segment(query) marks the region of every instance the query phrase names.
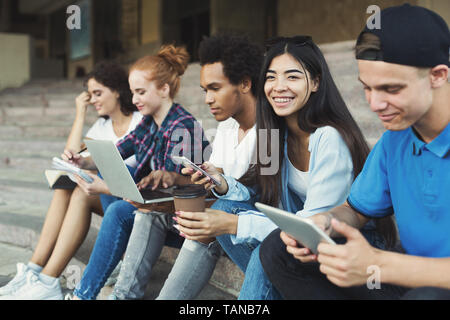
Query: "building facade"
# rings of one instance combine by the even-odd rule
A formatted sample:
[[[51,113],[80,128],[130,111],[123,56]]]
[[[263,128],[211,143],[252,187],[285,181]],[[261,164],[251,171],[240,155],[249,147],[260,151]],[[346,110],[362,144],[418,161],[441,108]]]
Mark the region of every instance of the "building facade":
[[[203,36],[224,32],[246,34],[255,41],[261,43],[267,38],[278,35],[289,36],[299,34],[310,34],[318,44],[354,40],[370,15],[366,10],[371,4],[383,8],[404,3],[406,0],[76,0],[0,0],[0,45],[4,47],[0,56],[0,66],[4,69],[3,78],[15,76],[23,80],[13,81],[12,85],[31,78],[48,77],[61,77],[74,78],[90,71],[96,62],[106,59],[114,59],[126,65],[144,55],[153,53],[162,43],[175,43],[185,45],[190,53],[194,62],[197,58],[197,48]],[[427,7],[439,13],[449,24],[450,18],[450,0],[411,0],[406,2]],[[8,79],[2,79],[0,74],[0,88],[7,86]]]

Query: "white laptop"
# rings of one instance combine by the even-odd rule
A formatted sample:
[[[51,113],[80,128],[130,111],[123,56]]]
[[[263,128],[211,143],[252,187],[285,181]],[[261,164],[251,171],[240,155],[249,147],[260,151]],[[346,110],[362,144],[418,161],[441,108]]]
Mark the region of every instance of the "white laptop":
[[[90,140],[86,139],[84,141],[97,167],[110,190],[112,195],[140,203],[153,203],[171,201],[174,199],[171,193],[174,188],[168,188],[166,189],[160,188],[153,191],[150,189],[139,190],[137,187],[116,146],[112,141],[106,140]]]
[[[256,202],[255,207],[263,213],[285,232],[294,238],[305,247],[311,250],[315,254],[317,254],[317,247],[320,242],[326,242],[332,244],[336,243],[321,229],[314,224],[311,220],[305,219],[283,210],[271,206]]]

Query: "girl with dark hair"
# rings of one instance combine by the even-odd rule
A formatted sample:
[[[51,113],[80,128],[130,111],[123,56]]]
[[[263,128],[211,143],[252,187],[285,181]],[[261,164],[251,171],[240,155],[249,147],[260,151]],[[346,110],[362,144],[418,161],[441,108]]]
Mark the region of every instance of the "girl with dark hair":
[[[250,172],[256,181],[259,201],[276,207],[280,205],[285,210],[306,218],[345,202],[354,178],[361,170],[369,149],[358,126],[353,119],[336,87],[324,58],[319,49],[307,35],[290,38],[277,38],[267,42],[267,49],[259,80],[257,103],[258,161]],[[180,212],[177,218],[179,229],[187,238],[196,240],[202,237],[214,235],[231,258],[246,274],[239,299],[274,299],[280,297],[265,277],[259,259],[259,246],[266,236],[277,227],[269,219],[255,209],[243,206],[243,212],[233,211],[237,215],[219,211],[210,213],[207,219],[227,221],[228,227],[224,229],[221,223],[208,221],[209,225],[218,225],[222,227],[205,232],[205,221],[197,218],[205,214]],[[221,198],[233,201],[246,201],[252,196],[252,192],[231,178],[216,175],[229,189]],[[366,228],[367,235],[375,245],[383,245],[383,240],[372,224]],[[276,150],[270,154],[271,162],[267,162],[261,150]],[[212,167],[209,173],[215,173]]]
[[[17,263],[17,275],[5,286],[0,289],[0,295],[5,295],[13,299],[62,299],[59,277],[84,240],[89,229],[91,218],[91,211],[103,216],[103,210],[98,196],[94,195],[88,196],[78,186],[73,189],[55,189],[52,201],[48,210],[38,243],[28,264]],[[102,62],[95,66],[94,70],[87,75],[85,82],[87,89],[76,98],[76,115],[65,148],[75,150],[81,150],[84,146],[82,139],[88,105],[93,105],[100,117],[87,132],[84,139],[96,139],[117,141],[132,131],[141,120],[141,116],[131,101],[131,95],[126,72],[121,66],[110,62]],[[136,166],[135,157],[131,157],[125,161],[130,166]]]
[[[136,106],[132,102],[132,96],[128,82],[123,81],[129,77],[126,70],[119,65],[108,61],[104,61],[97,64],[95,68],[87,75],[84,83],[86,87],[90,79],[94,79],[105,86],[116,92],[118,95],[120,110],[126,117],[137,111]],[[109,115],[100,114],[100,116],[109,117]]]

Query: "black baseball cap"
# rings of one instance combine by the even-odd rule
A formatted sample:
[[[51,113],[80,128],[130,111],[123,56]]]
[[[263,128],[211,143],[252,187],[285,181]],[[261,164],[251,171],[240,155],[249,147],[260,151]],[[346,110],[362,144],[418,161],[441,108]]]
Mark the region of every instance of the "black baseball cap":
[[[380,12],[380,29],[370,29],[367,25],[358,37],[357,46],[363,33],[371,33],[377,36],[381,42],[381,53],[365,55],[363,52],[356,57],[357,59],[368,60],[378,60],[390,63],[420,67],[433,67],[440,64],[444,64],[450,67],[449,57],[450,37],[449,29],[443,18],[434,12],[423,7],[404,4],[404,5],[386,8]]]

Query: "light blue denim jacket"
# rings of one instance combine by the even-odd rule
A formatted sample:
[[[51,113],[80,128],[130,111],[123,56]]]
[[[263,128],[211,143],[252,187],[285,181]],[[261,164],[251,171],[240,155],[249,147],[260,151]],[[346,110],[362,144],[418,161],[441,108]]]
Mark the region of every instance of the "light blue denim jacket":
[[[281,165],[282,175],[282,190],[281,203],[284,210],[295,213],[303,217],[308,217],[321,212],[327,211],[345,202],[350,190],[353,180],[353,165],[351,155],[347,146],[338,131],[332,127],[326,126],[317,129],[310,137],[308,149],[310,153],[309,172],[309,182],[305,203],[290,189],[289,185],[287,143],[287,135],[285,135],[284,161]],[[239,212],[237,234],[231,237],[234,244],[255,240],[261,241],[272,231],[278,227],[262,213],[255,211]],[[254,195],[253,191],[240,183],[232,177],[224,176],[228,184],[229,189],[227,194],[220,196],[216,194],[217,198],[239,201],[247,201]]]

